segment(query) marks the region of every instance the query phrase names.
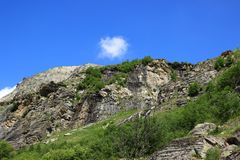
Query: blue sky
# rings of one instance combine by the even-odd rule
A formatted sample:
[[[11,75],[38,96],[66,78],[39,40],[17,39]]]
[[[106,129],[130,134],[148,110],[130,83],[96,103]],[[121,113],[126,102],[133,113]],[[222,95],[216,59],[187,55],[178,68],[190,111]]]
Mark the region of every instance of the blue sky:
[[[1,57],[0,70],[0,88],[9,87],[13,86],[24,78],[56,66],[61,66],[78,65],[87,63],[108,64],[118,63],[127,59],[141,58],[147,55],[157,58],[165,58],[171,61],[187,61],[195,63],[218,55],[225,50],[240,47],[240,14],[239,10],[240,0],[128,0],[28,0],[0,0],[0,53]]]

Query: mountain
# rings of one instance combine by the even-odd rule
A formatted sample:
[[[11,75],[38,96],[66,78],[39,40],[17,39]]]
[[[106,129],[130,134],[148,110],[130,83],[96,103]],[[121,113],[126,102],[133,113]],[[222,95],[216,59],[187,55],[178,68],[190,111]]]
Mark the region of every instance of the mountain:
[[[226,51],[219,57],[195,64],[174,62],[169,62],[163,59],[153,59],[148,56],[139,60],[127,61],[117,65],[101,66],[93,64],[88,64],[80,66],[64,67],[57,67],[28,78],[24,78],[12,93],[0,99],[0,139],[4,140],[11,144],[18,152],[9,156],[15,159],[41,159],[40,155],[47,159],[59,159],[53,157],[62,155],[62,159],[74,159],[73,157],[80,159],[117,159],[121,158],[164,159],[201,159],[221,152],[225,154],[220,156],[230,159],[240,158],[240,153],[236,151],[240,142],[239,131],[225,139],[217,136],[220,131],[233,129],[232,124],[237,122],[238,114],[234,114],[240,106],[238,89],[240,77],[230,70],[238,70],[239,50],[234,51]],[[95,153],[89,152],[104,136],[108,137],[102,142],[110,146],[117,143],[121,151],[103,154],[107,149],[94,148],[100,151],[98,157],[94,157]],[[76,147],[81,148],[80,142],[86,140],[87,143],[97,143],[92,146],[88,146],[80,153],[85,156],[76,155]],[[128,148],[126,152],[122,152],[129,146],[125,144],[124,137],[127,138],[131,133],[133,137],[127,140],[132,142],[132,147],[138,141],[135,147]],[[219,99],[224,93],[226,102],[219,100],[213,101],[214,98]],[[216,104],[226,107],[220,109],[210,108]],[[156,135],[164,137],[164,141],[157,141],[162,138],[154,139]],[[54,145],[58,146],[56,152],[54,152]],[[76,138],[79,144],[72,143]],[[159,133],[164,128],[167,132]],[[126,135],[118,134],[126,131]],[[207,135],[214,132],[216,135]],[[226,87],[232,88],[225,91]],[[231,80],[231,84],[225,86]],[[227,101],[232,98],[231,103]],[[69,152],[64,150],[70,148]],[[227,113],[222,113],[223,109]],[[94,139],[94,135],[99,138]],[[158,130],[159,124],[161,129]],[[115,142],[118,137],[119,141]],[[68,148],[59,147],[63,146]]]

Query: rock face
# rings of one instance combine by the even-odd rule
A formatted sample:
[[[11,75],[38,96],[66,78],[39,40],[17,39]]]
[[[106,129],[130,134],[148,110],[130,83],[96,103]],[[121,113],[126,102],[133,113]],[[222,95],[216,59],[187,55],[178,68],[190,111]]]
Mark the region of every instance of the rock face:
[[[122,110],[126,110],[134,108],[145,109],[144,115],[150,113],[152,109],[168,109],[174,106],[182,106],[188,101],[192,100],[188,95],[188,88],[190,83],[197,82],[201,85],[205,85],[219,73],[213,67],[214,60],[209,60],[195,65],[187,64],[179,64],[174,66],[172,63],[168,63],[164,60],[155,60],[147,65],[138,65],[133,71],[129,73],[126,85],[124,87],[114,83],[106,86],[98,93],[91,94],[84,97],[84,91],[78,91],[76,86],[86,77],[84,72],[89,66],[98,67],[95,65],[89,65],[70,67],[61,67],[55,68],[26,79],[17,86],[16,90],[9,95],[0,100],[0,139],[4,139],[10,142],[17,148],[37,142],[53,132],[88,124],[104,119]],[[106,70],[103,77],[107,77],[115,74],[110,70]],[[176,73],[176,80],[171,76]],[[190,143],[187,139],[185,143]]]
[[[62,81],[65,80],[71,76],[75,69],[80,68],[76,66],[72,66],[70,67],[60,67],[54,68],[42,73],[40,73],[32,77],[28,78],[24,78],[22,82],[19,84],[18,84],[16,89],[9,95],[1,99],[0,98],[0,102],[7,101],[8,101],[14,98],[14,96],[18,94],[20,95],[38,91],[40,86],[44,83],[46,84],[52,82],[50,81],[57,83]]]

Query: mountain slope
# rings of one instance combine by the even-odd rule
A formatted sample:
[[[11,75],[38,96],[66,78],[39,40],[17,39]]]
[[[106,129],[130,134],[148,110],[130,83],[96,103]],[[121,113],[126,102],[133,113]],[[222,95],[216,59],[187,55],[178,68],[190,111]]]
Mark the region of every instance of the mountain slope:
[[[232,58],[232,62],[237,61],[234,53],[225,52],[220,59],[225,59],[225,63],[220,65],[220,68],[216,67],[220,58],[210,60],[194,65],[186,63],[169,63],[164,60],[153,60],[149,57],[146,57],[142,60],[137,60],[116,65],[103,67],[97,66],[74,67],[69,69],[63,68],[64,72],[58,72],[52,77],[57,77],[63,73],[63,78],[56,78],[51,79],[52,75],[48,78],[43,78],[44,83],[39,81],[39,75],[45,75],[41,77],[49,77],[49,72],[43,73],[28,79],[21,83],[13,94],[2,100],[0,105],[4,110],[0,117],[0,138],[7,140],[17,148],[35,143],[59,131],[78,127],[106,119],[119,112],[135,109],[140,110],[144,110],[120,122],[114,121],[115,124],[120,124],[124,126],[128,122],[135,121],[136,117],[147,117],[153,111],[161,113],[158,117],[168,118],[182,115],[187,117],[190,113],[187,109],[192,107],[183,107],[182,111],[177,110],[165,115],[166,110],[182,106],[190,102],[199,104],[203,103],[197,99],[198,95],[205,94],[205,89],[209,82],[224,71],[223,67],[229,67],[226,62],[230,55]],[[184,123],[191,124],[186,126],[179,124],[180,130],[176,130],[173,135],[165,139],[159,147],[159,143],[149,143],[154,147],[150,147],[151,152],[171,141],[174,138],[184,136],[197,122],[202,120],[196,119],[193,124],[190,118],[186,122],[184,118]],[[137,157],[148,153],[143,152],[138,155],[130,155],[127,153],[122,153],[122,155]],[[164,125],[168,126],[177,122],[171,120]],[[144,128],[150,133],[154,131],[154,128]],[[160,134],[166,134],[174,130],[170,130]],[[202,98],[211,105],[211,101]],[[205,107],[203,111],[210,112]],[[111,130],[118,135],[117,130]],[[34,84],[36,81],[36,85],[32,87],[30,84]],[[193,91],[191,96],[189,91]],[[141,134],[141,129],[137,131]],[[182,121],[181,117],[178,121]],[[122,127],[122,131],[126,130]],[[67,70],[67,75],[64,71]],[[206,118],[201,119],[206,121]]]

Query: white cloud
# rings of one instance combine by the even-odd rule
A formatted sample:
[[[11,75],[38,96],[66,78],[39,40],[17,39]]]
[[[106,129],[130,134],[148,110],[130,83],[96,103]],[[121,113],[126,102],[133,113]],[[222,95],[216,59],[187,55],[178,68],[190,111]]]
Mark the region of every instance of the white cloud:
[[[101,47],[101,51],[99,55],[100,57],[105,58],[109,58],[111,59],[120,57],[124,55],[128,49],[129,44],[127,42],[123,37],[119,36],[114,36],[116,37],[106,37],[101,39],[99,43],[100,47]]]
[[[11,93],[16,87],[16,86],[12,87],[6,87],[0,90],[0,99]]]

